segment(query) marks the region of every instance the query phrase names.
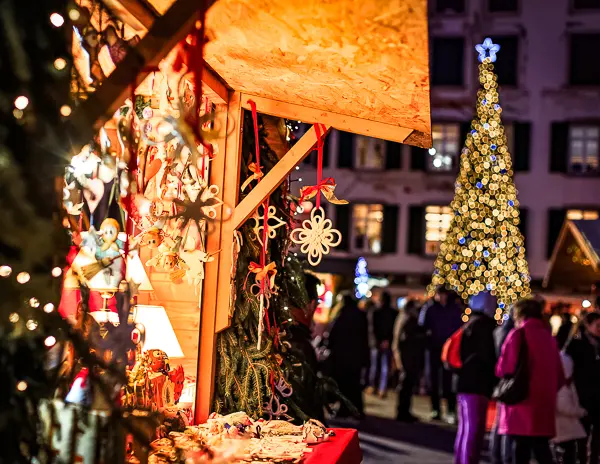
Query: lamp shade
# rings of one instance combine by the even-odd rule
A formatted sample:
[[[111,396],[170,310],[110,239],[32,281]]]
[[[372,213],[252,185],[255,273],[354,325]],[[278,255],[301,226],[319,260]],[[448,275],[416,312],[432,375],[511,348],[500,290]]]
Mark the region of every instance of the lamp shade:
[[[163,351],[171,358],[185,357],[164,307],[151,305],[135,305],[135,322],[143,325],[145,329],[144,343],[142,349],[144,352],[150,350],[158,349]]]

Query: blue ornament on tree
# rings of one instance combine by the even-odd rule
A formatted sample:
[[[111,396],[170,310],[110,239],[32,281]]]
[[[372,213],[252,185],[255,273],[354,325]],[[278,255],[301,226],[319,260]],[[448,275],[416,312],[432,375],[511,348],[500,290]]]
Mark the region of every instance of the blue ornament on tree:
[[[476,185],[477,188],[480,189],[484,186],[483,185],[481,182],[477,182]]]
[[[463,245],[464,244],[466,243],[466,239],[463,237],[462,236],[459,240],[459,244]]]

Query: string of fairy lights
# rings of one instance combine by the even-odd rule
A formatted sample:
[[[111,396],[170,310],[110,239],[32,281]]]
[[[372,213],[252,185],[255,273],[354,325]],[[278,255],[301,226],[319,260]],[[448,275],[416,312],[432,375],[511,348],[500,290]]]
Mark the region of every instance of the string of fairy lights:
[[[497,77],[493,65],[500,47],[488,39],[476,47],[481,63],[479,67],[479,80],[482,87],[478,92],[476,117],[473,121],[461,154],[460,171],[455,187],[455,197],[451,204],[453,216],[445,241],[441,244],[429,293],[434,292],[436,287],[445,286],[454,290],[465,300],[481,291],[489,291],[498,297],[498,304],[495,317],[500,322],[509,305],[530,294],[530,278],[525,254],[524,241],[519,229],[519,205],[516,188],[513,179],[512,163],[501,119],[502,108],[499,102]]]

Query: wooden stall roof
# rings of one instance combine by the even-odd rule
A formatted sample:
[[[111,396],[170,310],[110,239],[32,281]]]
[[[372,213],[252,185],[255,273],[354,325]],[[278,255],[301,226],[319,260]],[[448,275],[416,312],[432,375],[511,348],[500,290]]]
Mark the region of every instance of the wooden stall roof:
[[[286,104],[293,104],[323,112],[323,122],[344,130],[425,147],[431,146],[427,17],[426,0],[307,0],[300,2],[277,2],[270,0],[217,0],[207,12],[207,33],[209,37],[205,57],[209,65],[229,87],[249,96],[254,95]],[[154,10],[161,13],[167,10],[174,0],[148,0]],[[372,131],[374,122],[382,124]]]
[[[600,280],[600,220],[566,220],[562,228],[553,252],[543,284],[544,287],[558,287],[584,291],[589,289],[592,283]]]

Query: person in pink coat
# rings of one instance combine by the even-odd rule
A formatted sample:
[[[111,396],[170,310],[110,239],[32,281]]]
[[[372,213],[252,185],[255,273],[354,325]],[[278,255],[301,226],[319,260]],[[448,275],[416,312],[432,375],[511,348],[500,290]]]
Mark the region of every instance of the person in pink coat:
[[[522,402],[512,405],[500,404],[499,435],[510,435],[512,444],[512,464],[528,464],[533,456],[539,464],[552,464],[553,460],[549,442],[556,434],[556,425],[555,421],[558,390],[565,384],[565,380],[557,344],[552,335],[550,326],[542,319],[543,302],[533,299],[526,299],[516,303],[514,312],[516,328],[508,335],[496,367],[496,373],[499,378],[514,375],[517,368],[522,340],[526,342],[529,387],[527,398]]]

